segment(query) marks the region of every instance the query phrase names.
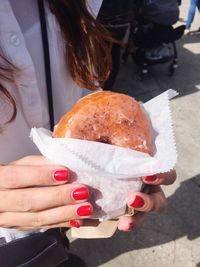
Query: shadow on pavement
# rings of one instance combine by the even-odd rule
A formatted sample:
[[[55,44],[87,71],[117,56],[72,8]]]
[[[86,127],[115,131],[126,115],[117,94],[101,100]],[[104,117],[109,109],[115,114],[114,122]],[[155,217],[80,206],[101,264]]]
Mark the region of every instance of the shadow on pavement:
[[[182,237],[187,237],[190,241],[200,236],[200,214],[199,210],[200,204],[200,174],[188,180],[181,183],[179,188],[175,192],[168,200],[169,205],[167,211],[162,214],[152,214],[148,216],[148,219],[141,229],[128,233],[123,233],[119,232],[109,239],[93,239],[87,240],[79,239],[72,242],[71,247],[72,252],[82,257],[87,264],[87,266],[95,267],[105,263],[108,261],[113,259],[121,254],[134,250],[138,250],[158,245],[164,244]]]

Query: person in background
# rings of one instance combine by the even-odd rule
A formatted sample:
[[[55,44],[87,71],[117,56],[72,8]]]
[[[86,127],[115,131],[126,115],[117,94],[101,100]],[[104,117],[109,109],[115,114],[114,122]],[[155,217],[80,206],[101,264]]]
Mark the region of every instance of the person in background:
[[[200,0],[191,0],[190,3],[190,7],[188,13],[188,15],[186,23],[186,33],[188,33],[192,23],[195,15],[196,10],[197,8],[200,13]],[[200,29],[199,27],[198,32]]]
[[[180,6],[182,4],[182,0],[178,0],[178,5]]]
[[[114,84],[118,74],[120,66],[120,52],[123,45],[123,41],[130,28],[130,22],[132,21],[134,12],[134,1],[128,0],[123,1],[119,0],[104,0],[97,18],[108,30],[116,40],[112,45],[111,56],[112,54],[112,67],[111,72],[107,80],[103,85],[103,90],[111,90]]]

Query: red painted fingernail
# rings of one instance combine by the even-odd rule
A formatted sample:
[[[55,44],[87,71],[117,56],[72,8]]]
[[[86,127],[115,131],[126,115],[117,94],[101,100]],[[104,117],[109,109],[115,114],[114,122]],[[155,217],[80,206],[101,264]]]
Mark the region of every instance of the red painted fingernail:
[[[90,205],[86,205],[84,206],[80,206],[77,210],[77,215],[80,216],[89,216],[93,214],[93,210],[91,206]]]
[[[155,181],[157,178],[157,176],[156,175],[152,175],[150,176],[146,176],[145,179],[146,181],[151,182]]]
[[[71,227],[79,228],[80,226],[79,222],[75,220],[70,220],[69,222]]]
[[[69,171],[67,170],[57,170],[59,171],[55,171],[53,174],[55,180],[58,181],[67,181],[69,178]]]
[[[127,230],[129,231],[133,229],[133,223],[129,223],[128,229]]]
[[[133,203],[130,204],[131,207],[136,208],[140,208],[144,206],[144,202],[143,198],[137,195],[134,200]]]
[[[83,187],[75,189],[72,193],[72,198],[75,200],[84,200],[89,198],[89,192],[87,188],[86,187]]]

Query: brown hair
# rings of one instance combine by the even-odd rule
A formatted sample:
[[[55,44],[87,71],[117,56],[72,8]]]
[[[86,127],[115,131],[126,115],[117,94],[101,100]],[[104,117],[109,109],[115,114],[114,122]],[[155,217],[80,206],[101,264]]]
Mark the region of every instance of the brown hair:
[[[3,61],[3,66],[0,66],[0,81],[3,80],[5,80],[13,83],[15,82],[13,76],[14,78],[14,72],[17,72],[17,68],[7,60],[7,59],[0,55],[0,60]],[[17,112],[16,104],[14,99],[10,93],[0,82],[0,98],[2,93],[5,98],[5,100],[6,100],[10,103],[13,108],[13,110],[12,114],[10,118],[7,122],[8,123],[12,121],[13,121],[16,116]]]
[[[105,82],[109,75],[111,66],[111,43],[114,41],[108,32],[93,16],[88,10],[86,4],[86,0],[48,0],[52,13],[55,15],[60,26],[65,43],[66,49],[66,62],[69,68],[69,70],[73,79],[79,86],[88,88],[89,89],[96,89],[104,82]],[[7,64],[8,68],[0,67],[0,80],[5,79],[12,81],[13,76],[8,74],[15,70],[14,66],[4,59]],[[13,114],[9,121],[12,121],[16,116],[16,105],[14,99],[6,89],[0,84],[0,93],[4,94],[13,106]]]

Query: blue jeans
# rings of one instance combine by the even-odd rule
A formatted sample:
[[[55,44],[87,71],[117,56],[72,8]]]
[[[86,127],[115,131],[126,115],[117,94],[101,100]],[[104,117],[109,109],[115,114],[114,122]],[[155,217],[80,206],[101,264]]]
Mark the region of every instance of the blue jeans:
[[[187,19],[186,24],[186,29],[189,29],[191,26],[191,22],[192,24],[195,14],[196,9],[197,7],[200,13],[200,0],[191,0],[190,5],[190,6]]]

